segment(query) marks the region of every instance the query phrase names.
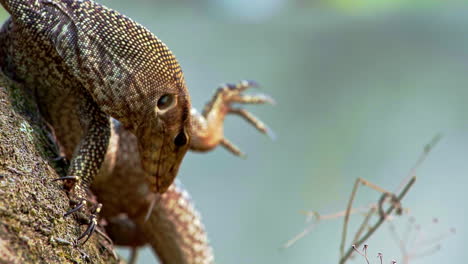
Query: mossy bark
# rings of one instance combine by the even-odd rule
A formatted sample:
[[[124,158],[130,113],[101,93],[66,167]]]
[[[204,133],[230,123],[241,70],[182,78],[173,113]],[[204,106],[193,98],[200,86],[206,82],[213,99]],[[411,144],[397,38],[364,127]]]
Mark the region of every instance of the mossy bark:
[[[84,231],[86,226],[80,225],[75,217],[62,218],[63,213],[70,209],[69,202],[66,194],[62,189],[62,182],[51,182],[65,171],[58,157],[57,148],[47,131],[47,127],[40,117],[32,97],[24,92],[19,85],[8,83],[1,77],[2,86],[0,90],[0,263],[120,263],[115,257],[111,246],[100,235],[94,235],[84,246],[75,246],[71,243]]]

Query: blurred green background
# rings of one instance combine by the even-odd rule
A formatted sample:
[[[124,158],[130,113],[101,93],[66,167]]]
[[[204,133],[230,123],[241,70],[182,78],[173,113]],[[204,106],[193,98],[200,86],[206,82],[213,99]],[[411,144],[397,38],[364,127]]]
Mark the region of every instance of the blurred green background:
[[[281,245],[306,227],[300,210],[316,210],[323,213],[331,213],[344,209],[356,177],[362,177],[390,190],[395,190],[425,146],[436,133],[442,132],[444,137],[418,171],[418,181],[403,203],[421,226],[424,239],[445,233],[450,228],[457,228],[457,233],[441,241],[441,250],[409,263],[460,263],[467,259],[464,249],[468,243],[466,192],[468,176],[468,5],[464,1],[388,0],[327,0],[315,1],[257,0],[195,0],[137,1],[108,0],[100,2],[133,18],[147,27],[167,44],[177,56],[184,70],[194,105],[200,109],[208,100],[219,83],[248,79],[257,80],[262,86],[260,91],[274,96],[278,105],[247,107],[276,131],[277,139],[273,142],[236,117],[226,120],[226,135],[249,155],[247,160],[236,158],[222,148],[207,154],[187,154],[178,177],[190,193],[203,218],[218,263],[226,264],[243,263],[337,263],[342,224],[342,219],[322,223],[310,234],[287,249],[280,249]],[[394,258],[401,264],[400,252],[387,226],[383,226],[369,241],[371,257],[382,251],[387,263]],[[358,205],[365,205],[379,198],[379,193],[362,189],[356,201]],[[144,249],[138,263],[157,263],[150,250]],[[406,231],[406,216],[394,222],[400,233]],[[363,263],[363,259],[355,259],[352,263]],[[352,229],[359,221],[351,221]],[[439,219],[437,224],[432,223],[433,218]]]

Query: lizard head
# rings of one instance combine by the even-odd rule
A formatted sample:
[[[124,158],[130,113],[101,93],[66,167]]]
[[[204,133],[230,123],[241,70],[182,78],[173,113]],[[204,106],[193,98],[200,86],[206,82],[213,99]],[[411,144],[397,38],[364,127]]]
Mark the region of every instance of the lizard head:
[[[147,175],[151,190],[155,192],[161,193],[165,192],[172,183],[177,173],[182,160],[189,147],[190,139],[190,101],[184,84],[181,88],[178,84],[179,88],[174,87],[160,90],[162,91],[156,95],[157,99],[152,112],[150,112],[144,122],[137,127],[136,132],[140,157],[142,166]]]

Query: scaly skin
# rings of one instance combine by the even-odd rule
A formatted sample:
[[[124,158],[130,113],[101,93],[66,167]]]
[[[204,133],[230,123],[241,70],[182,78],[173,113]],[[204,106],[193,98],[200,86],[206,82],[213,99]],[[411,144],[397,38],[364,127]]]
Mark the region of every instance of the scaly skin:
[[[199,264],[213,263],[214,259],[204,228],[199,215],[194,208],[188,196],[187,192],[178,185],[174,184],[160,197],[151,212],[149,219],[145,222],[145,216],[153,198],[146,181],[143,170],[139,164],[137,150],[137,141],[135,137],[116,122],[113,122],[111,140],[103,167],[92,186],[93,192],[104,205],[102,214],[107,220],[106,230],[116,244],[128,246],[135,248],[148,243],[158,256],[162,263]],[[231,104],[236,102],[252,104],[272,102],[269,98],[262,95],[250,96],[241,93],[254,83],[242,82],[237,85],[227,85],[220,87],[201,115],[192,110],[192,133],[191,150],[198,151],[209,151],[224,142],[223,124],[225,116],[230,113],[238,114],[238,109],[233,109]],[[249,113],[247,120],[262,133],[269,133],[265,125]]]
[[[106,231],[115,244],[129,246],[135,248],[149,243],[163,264],[178,263],[182,264],[213,263],[212,251],[199,216],[184,190],[174,184],[161,196],[153,208],[149,220],[144,220],[152,199],[152,194],[146,181],[138,159],[136,139],[133,135],[121,127],[117,127],[113,129],[109,151],[101,171],[93,183],[92,188],[93,192],[104,206],[101,214],[107,221]]]
[[[269,100],[265,98],[244,97],[233,92],[234,86],[223,87],[201,116],[191,112],[190,98],[184,80],[181,68],[169,49],[149,31],[129,18],[91,1],[67,0],[0,0],[0,2],[11,15],[0,32],[0,67],[9,78],[22,84],[35,95],[41,113],[53,129],[56,137],[70,165],[67,176],[61,178],[72,202],[78,205],[65,214],[67,215],[80,210],[86,203],[87,191],[103,162],[111,136],[110,117],[119,121],[130,136],[135,135],[132,145],[134,149],[133,162],[117,166],[132,164],[132,169],[137,168],[136,175],[146,183],[147,192],[164,193],[171,185],[177,173],[181,161],[189,147],[195,150],[206,151],[219,144],[240,155],[240,151],[222,136],[221,124],[225,114],[230,113],[241,115],[262,130],[263,126],[242,109],[233,109],[222,104],[225,95],[230,96],[230,102],[259,103]],[[169,212],[165,216],[175,216],[177,211],[183,219],[197,219],[190,207],[185,206],[181,208],[170,206],[173,213]],[[88,229],[78,238],[89,238],[97,224],[97,215],[102,208],[99,203],[90,218]],[[154,222],[154,214],[148,222],[139,223],[145,232],[157,227],[160,222]],[[194,234],[184,232],[176,216],[169,221],[184,238],[186,233],[192,238]],[[171,191],[165,196],[168,204],[182,200]],[[143,200],[135,200],[134,205],[145,205]],[[181,248],[183,243],[179,240],[174,246]],[[250,85],[240,85],[239,91]],[[213,109],[223,115],[213,114]],[[122,201],[125,197],[120,196],[117,200]],[[187,227],[193,228],[197,225],[193,224]],[[154,243],[156,237],[148,242]],[[194,244],[189,241],[186,245]]]
[[[0,32],[0,65],[5,74],[34,93],[42,114],[52,127],[58,140],[64,149],[64,153],[71,162],[67,177],[62,177],[72,202],[79,204],[65,215],[81,209],[86,203],[86,191],[100,168],[106,152],[110,136],[109,117],[117,118],[131,133],[136,134],[142,167],[153,191],[161,193],[167,190],[175,178],[181,161],[189,147],[190,137],[190,99],[179,64],[168,48],[149,31],[129,18],[91,1],[63,0],[1,0],[0,2],[11,15]],[[91,234],[96,224],[96,216],[92,214],[86,235]],[[100,204],[95,209],[96,215],[100,211]]]

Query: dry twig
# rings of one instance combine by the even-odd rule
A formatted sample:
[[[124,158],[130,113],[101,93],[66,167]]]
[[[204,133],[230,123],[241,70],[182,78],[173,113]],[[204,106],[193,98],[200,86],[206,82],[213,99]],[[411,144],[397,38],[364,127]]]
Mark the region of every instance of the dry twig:
[[[404,212],[401,203],[402,200],[414,184],[416,180],[416,171],[427,157],[430,152],[441,139],[441,135],[438,134],[425,146],[423,151],[416,161],[414,165],[410,170],[408,175],[402,181],[396,192],[393,193],[370,182],[361,178],[356,179],[346,210],[327,215],[322,215],[317,212],[311,212],[307,213],[308,218],[306,222],[312,222],[300,233],[295,236],[284,244],[282,248],[287,248],[306,235],[310,232],[319,224],[321,220],[326,220],[344,217],[342,236],[340,248],[340,258],[339,263],[343,264],[349,259],[354,251],[365,257],[368,264],[369,262],[367,255],[367,245],[365,245],[362,252],[357,249],[391,216],[394,210],[398,216]],[[360,185],[363,185],[382,193],[378,201],[362,208],[353,208],[353,203]],[[345,252],[349,221],[351,214],[360,213],[364,215],[364,219],[353,237],[353,246],[349,248]],[[373,225],[369,227],[370,218],[375,215],[379,216],[377,220]],[[383,259],[381,252],[378,256],[382,264]],[[385,210],[383,206],[388,203],[389,207]],[[397,263],[393,259],[392,263]]]

